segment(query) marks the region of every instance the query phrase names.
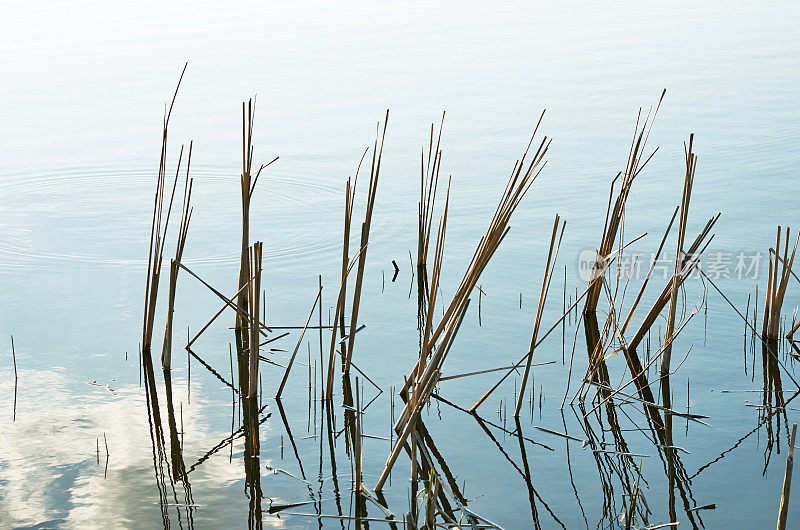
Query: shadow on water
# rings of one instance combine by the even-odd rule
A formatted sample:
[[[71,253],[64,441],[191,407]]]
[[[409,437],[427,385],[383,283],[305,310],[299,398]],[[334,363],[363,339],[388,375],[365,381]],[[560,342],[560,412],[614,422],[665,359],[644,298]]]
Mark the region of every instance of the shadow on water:
[[[627,348],[623,350],[628,370],[633,375],[631,381],[635,386],[638,398],[634,402],[631,395],[618,391],[612,391],[603,355],[606,348],[602,341],[609,340],[611,316],[607,320],[601,336],[595,313],[585,313],[583,317],[589,363],[593,386],[598,387],[593,407],[588,413],[582,400],[571,408],[593,453],[603,492],[603,520],[613,525],[621,513],[625,514],[627,526],[633,524],[635,516],[647,525],[651,511],[638,485],[647,481],[629,448],[620,425],[620,412],[632,426],[634,431],[642,434],[653,444],[662,463],[667,481],[667,502],[670,521],[677,521],[676,496],[680,498],[683,510],[689,523],[694,529],[703,524],[691,492],[691,480],[678,454],[680,449],[673,442],[673,411],[671,405],[670,379],[669,374],[662,375],[657,381],[661,389],[661,405],[656,399],[647,378],[647,372],[634,349]],[[647,429],[639,427],[625,411],[624,406],[632,403],[641,407],[647,422]],[[621,486],[623,503],[622,507],[616,506],[614,484],[618,480]],[[613,437],[610,441],[605,438],[607,432]],[[590,420],[598,423],[595,428]]]
[[[174,413],[171,376],[169,369],[164,369],[164,376],[167,400],[168,432],[170,443],[169,457],[166,456],[165,438],[153,363],[149,348],[142,350],[142,360],[150,436],[152,446],[153,462],[162,520],[165,528],[170,528],[170,508],[175,507],[178,527],[193,528],[194,505],[191,487],[184,464],[181,444]],[[182,498],[178,498],[178,492],[181,488],[183,492]]]
[[[781,427],[781,418],[786,429],[787,439],[789,426],[786,414],[786,403],[784,399],[779,362],[779,341],[775,339],[767,339],[762,342],[762,372],[763,380],[762,399],[759,420],[768,419],[764,423],[766,436],[763,473],[765,476],[774,448],[780,455],[780,444],[775,441],[780,437]]]

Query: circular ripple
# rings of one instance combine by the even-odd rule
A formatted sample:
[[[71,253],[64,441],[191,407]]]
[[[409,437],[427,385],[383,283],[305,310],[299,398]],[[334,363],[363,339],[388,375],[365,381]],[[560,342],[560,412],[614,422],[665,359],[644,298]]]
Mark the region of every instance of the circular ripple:
[[[152,170],[112,170],[85,167],[65,169],[46,173],[0,175],[0,271],[64,266],[69,263],[145,267],[156,175]],[[263,174],[258,183],[251,222],[251,238],[264,239],[264,260],[303,261],[322,257],[335,258],[341,247],[343,188],[320,182],[320,178],[293,178],[283,175]],[[194,179],[193,196],[194,211],[184,262],[211,267],[235,265],[239,263],[240,192],[238,175],[216,168],[193,168],[191,174]],[[378,242],[397,238],[408,230],[399,223],[384,220],[373,225],[373,241]],[[174,228],[178,223],[175,204],[165,253],[169,255],[174,244]],[[176,191],[176,203],[181,202],[182,190]],[[354,228],[361,223],[354,218]]]

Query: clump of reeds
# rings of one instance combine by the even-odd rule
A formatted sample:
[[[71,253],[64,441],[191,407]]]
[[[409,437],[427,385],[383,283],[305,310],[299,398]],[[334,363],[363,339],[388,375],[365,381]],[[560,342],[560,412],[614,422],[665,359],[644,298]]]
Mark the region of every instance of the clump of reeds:
[[[183,152],[183,146],[179,155],[178,166],[173,184],[166,215],[162,218],[166,186],[168,131],[171,114],[186,67],[185,65],[178,82],[171,102],[164,114],[162,130],[162,141],[154,202],[149,249],[143,323],[142,351],[144,355],[150,356],[157,298],[164,247],[171,209],[180,169]]]
[[[376,138],[374,143],[369,185],[366,204],[365,217],[361,227],[358,261],[353,297],[349,334],[348,332],[346,357],[343,363],[343,369],[345,374],[349,373],[358,321],[359,306],[368,247],[370,230],[380,171],[383,148],[388,121],[389,113],[387,109],[383,125],[383,130],[380,136],[380,146],[378,145],[380,128],[380,122],[377,126]]]
[[[719,213],[709,219],[688,249],[684,250],[689,206],[698,156],[693,153],[693,136],[691,134],[686,152],[686,170],[681,204],[673,216],[649,270],[625,321],[620,330],[620,335],[624,334],[641,299],[676,216],[680,210],[676,255],[673,275],[648,312],[637,330],[625,345],[625,349],[630,352],[634,351],[649,332],[661,312],[670,303],[664,350],[662,357],[662,373],[669,372],[671,345],[676,335],[675,326],[677,307],[677,295],[683,284],[695,270],[699,268],[701,256],[714,237],[711,231],[719,218]]]
[[[186,168],[186,175],[184,185],[184,195],[175,257],[171,262],[167,320],[162,351],[162,365],[164,370],[170,370],[171,366],[172,332],[173,324],[173,316],[178,274],[186,241],[190,221],[192,212],[191,203],[191,196],[193,180],[189,176],[193,143],[190,142]]]
[[[337,337],[339,341],[339,353],[342,358],[342,372],[348,375],[351,366],[355,337],[358,328],[358,316],[371,224],[379,177],[384,143],[389,114],[387,109],[381,133],[380,121],[377,126],[376,136],[373,147],[369,185],[366,199],[365,218],[361,226],[359,247],[355,257],[350,258],[350,240],[353,209],[359,172],[368,148],[363,154],[357,168],[354,178],[348,178],[345,191],[344,225],[340,285],[333,320],[326,380],[323,398],[330,400],[333,395],[334,371],[337,349]],[[357,265],[349,328],[347,329],[345,320],[348,276],[357,261]]]
[[[251,249],[249,241],[250,206],[253,193],[261,172],[279,158],[277,156],[267,164],[262,164],[254,175],[252,166],[254,153],[253,136],[255,109],[255,101],[251,99],[246,103],[242,102],[242,170],[240,178],[242,213],[242,229],[239,284],[236,307],[235,335],[239,370],[239,384],[242,396],[255,397],[257,389],[259,359],[258,354],[259,336],[262,331],[258,316],[260,304],[261,262],[261,242],[256,242]],[[255,275],[252,269],[257,269]]]
[[[618,392],[610,387],[605,359],[610,356],[609,350],[616,341],[623,353],[632,377],[628,384],[635,383],[641,398],[648,404],[656,403],[644,373],[657,358],[661,356],[661,387],[665,397],[664,404],[669,408],[668,376],[670,372],[672,346],[676,337],[696,311],[678,323],[678,293],[692,273],[699,269],[700,257],[713,239],[711,232],[720,214],[711,217],[689,247],[685,249],[688,213],[698,156],[693,153],[693,134],[684,149],[686,161],[682,199],[669,223],[648,272],[624,321],[618,321],[630,277],[626,282],[618,300],[619,275],[616,288],[605,288],[609,304],[608,315],[601,331],[591,311],[584,311],[588,353],[590,361],[582,388],[588,383],[599,388],[602,398],[601,403],[610,403],[610,399]],[[673,224],[679,212],[678,233],[673,274],[631,337],[626,337],[626,332],[639,305]],[[650,330],[665,308],[668,308],[667,323],[664,341],[656,355],[644,368],[636,352],[639,344],[650,334]],[[619,222],[614,229],[614,223],[607,223],[606,234],[624,229],[624,217],[611,214],[610,219],[619,218]],[[633,152],[646,141],[646,136],[639,132],[639,137],[632,148]],[[599,271],[600,285],[594,289],[600,289],[606,282],[602,275],[609,262]],[[606,256],[606,260],[613,254],[621,254],[626,245],[620,242],[619,248]],[[648,405],[648,412],[654,412],[652,405]],[[682,316],[687,311],[684,302]],[[655,423],[660,423],[653,413]],[[595,275],[591,281],[599,279]],[[610,416],[614,412],[609,408]]]
[[[344,225],[340,284],[333,321],[326,384],[324,397],[331,399],[333,395],[334,371],[337,333],[342,340],[346,337],[345,324],[345,308],[347,284],[347,278],[351,267],[349,255],[350,229],[357,182],[360,169],[367,151],[365,150],[358,165],[354,178],[348,178],[345,191]],[[342,348],[346,353],[346,347],[342,341]]]
[[[181,443],[178,438],[178,432],[174,409],[171,374],[172,334],[173,330],[173,318],[178,275],[186,241],[192,212],[191,203],[192,181],[189,177],[193,144],[190,142],[189,151],[187,159],[183,198],[175,258],[170,262],[170,277],[167,315],[162,350],[162,365],[167,403],[167,418],[169,430],[173,480],[183,481],[185,477],[185,468],[182,456]]]
[[[439,128],[438,135],[434,135],[434,124],[431,123],[427,154],[424,145],[421,150],[420,169],[420,196],[418,204],[418,223],[416,275],[412,275],[412,282],[415,276],[417,283],[417,312],[418,328],[420,335],[420,345],[424,342],[423,334],[430,332],[427,306],[430,288],[427,263],[431,232],[433,223],[442,157],[441,142],[445,113],[443,112]],[[480,295],[479,297],[478,311],[480,321]],[[448,194],[450,184],[448,181]],[[434,146],[434,137],[436,141]]]
[[[423,286],[427,286],[427,276],[425,272],[434,213],[436,195],[442,158],[442,152],[440,148],[445,113],[443,111],[442,118],[434,148],[434,124],[431,125],[427,157],[423,146],[421,154],[420,175],[420,197],[418,205],[418,232],[417,255],[418,283]]]
[[[184,146],[180,149],[174,178],[165,213],[164,208],[167,191],[167,153],[169,122],[180,84],[186,69],[185,65],[168,108],[164,112],[161,149],[154,201],[148,259],[141,353],[141,366],[144,377],[153,448],[158,454],[158,463],[156,467],[160,482],[164,480],[162,464],[165,443],[151,350],[159,284],[168,227],[183,160]],[[172,480],[184,481],[185,475],[172,397],[171,372],[172,330],[177,278],[186,241],[191,217],[191,199],[192,181],[189,177],[193,144],[189,143],[180,222],[175,259],[171,260],[168,309],[161,356],[167,403],[167,415],[171,448]]]
[[[406,404],[395,427],[398,437],[376,486],[376,490],[381,490],[396,460],[406,441],[413,431],[420,411],[432,393],[444,362],[467,309],[472,291],[491,258],[508,232],[510,218],[545,165],[543,160],[551,142],[546,136],[532,155],[530,162],[526,160],[541,121],[541,116],[533,135],[522,157],[515,164],[505,189],[485,234],[480,241],[459,286],[435,329],[433,329],[431,319],[427,319],[419,357],[400,393],[405,396],[411,386],[415,386],[414,395]],[[434,276],[438,277],[443,248],[447,209],[446,205],[437,240],[437,261],[434,265]],[[428,315],[432,317],[438,280],[431,280]]]
[[[657,148],[645,159],[643,158],[648,138],[665,93],[665,88],[654,111],[650,108],[640,128],[641,113],[640,109],[625,169],[612,182],[603,233],[600,246],[597,251],[597,257],[592,269],[592,278],[602,275],[608,264],[608,260],[614,250],[615,242],[618,234],[624,225],[625,210],[632,183],[656,152]],[[592,313],[596,310],[602,290],[602,282],[597,282],[592,284],[584,305],[584,313]],[[621,177],[621,184],[613,203],[613,211],[611,208],[615,184]]]
[[[670,302],[665,339],[665,346],[662,357],[661,370],[662,375],[667,374],[670,366],[674,329],[677,307],[678,289],[683,267],[683,250],[688,216],[688,212],[697,161],[697,157],[693,152],[693,143],[694,135],[692,134],[689,139],[688,148],[686,154],[686,167],[683,192],[680,208],[680,216],[678,228],[677,248],[675,257],[674,272],[671,282]]]
[[[419,313],[422,318],[420,322],[424,324],[421,330],[421,345],[424,346],[429,341],[432,325],[434,308],[439,287],[449,205],[450,183],[448,183],[444,211],[439,223],[431,283],[427,294],[429,298],[426,305],[421,303],[419,307]],[[424,348],[421,347],[416,374],[413,379],[413,383],[411,400],[404,400],[415,411],[422,401],[427,399],[432,389],[431,382],[423,378],[427,358],[423,354]],[[417,447],[416,436],[411,436],[412,496],[416,496],[416,479],[418,472],[417,459],[416,455]],[[416,516],[416,505],[413,505],[414,511],[412,515]],[[423,275],[424,264],[420,269],[420,275]],[[424,289],[421,293],[421,301],[425,294]],[[427,281],[427,278],[420,278],[420,281]],[[438,377],[432,379],[434,385]],[[423,316],[423,310],[426,306],[425,313]]]
[[[242,102],[242,171],[240,177],[242,212],[242,231],[240,261],[239,285],[240,289],[237,300],[238,311],[236,316],[235,333],[239,371],[239,383],[243,395],[247,396],[247,387],[249,380],[246,375],[249,364],[247,357],[249,348],[248,319],[243,316],[249,309],[249,298],[250,270],[249,215],[253,188],[251,176],[253,149],[252,140],[254,113],[254,108],[252,99],[246,104]]]
[[[788,248],[790,232],[789,227],[785,228],[783,255],[781,259],[782,226],[777,229],[776,243],[775,247],[769,249],[769,260],[768,277],[762,331],[762,336],[766,339],[778,339],[780,335],[780,322],[781,310],[793,264],[799,238],[796,237],[790,256]],[[795,330],[790,331],[790,336]]]

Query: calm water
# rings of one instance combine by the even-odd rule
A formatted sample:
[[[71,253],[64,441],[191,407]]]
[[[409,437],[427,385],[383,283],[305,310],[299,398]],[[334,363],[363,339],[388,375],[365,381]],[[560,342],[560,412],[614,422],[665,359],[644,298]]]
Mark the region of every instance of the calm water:
[[[10,339],[0,349],[0,407],[5,418],[0,433],[0,527],[245,527],[249,524],[241,437],[219,449],[190,471],[191,508],[182,485],[159,481],[138,361],[150,218],[164,102],[170,97],[184,60],[190,63],[173,113],[170,168],[181,143],[193,139],[194,212],[184,262],[222,291],[233,294],[238,280],[241,101],[257,93],[256,163],[281,157],[261,178],[254,197],[251,238],[263,240],[267,324],[302,327],[323,275],[325,322],[338,288],[343,190],[386,107],[391,111],[366,269],[355,363],[383,389],[364,417],[364,433],[384,438],[390,434],[390,387],[400,386],[419,352],[409,250],[415,251],[419,151],[445,109],[443,174],[453,176],[442,297],[448,302],[542,109],[547,108],[541,131],[554,139],[545,169],[512,220],[510,233],[482,278],[481,323],[474,302],[445,366],[445,376],[511,364],[523,355],[529,344],[554,213],[568,220],[544,323],[547,329],[562,313],[564,282],[568,298],[586,286],[577,275],[579,254],[600,242],[610,181],[624,166],[639,107],[649,108],[668,89],[649,143],[660,150],[633,186],[625,239],[649,232],[631,251],[653,253],[682,192],[683,143],[693,132],[699,160],[689,219],[690,239],[718,211],[723,212],[707,255],[736,255],[766,254],[778,225],[800,226],[792,196],[798,191],[800,8],[792,2],[737,7],[729,2],[624,4],[564,3],[499,7],[453,3],[254,5],[151,4],[125,7],[89,2],[76,5],[13,4],[0,22],[2,144],[0,148],[0,333],[14,336],[19,377],[16,413]],[[435,399],[422,417],[436,447],[471,509],[506,528],[559,528],[617,527],[629,486],[639,477],[651,524],[669,521],[669,487],[662,452],[637,427],[647,422],[636,402],[620,407],[623,435],[633,458],[599,453],[533,426],[587,438],[579,408],[561,407],[575,329],[575,319],[536,349],[537,362],[557,361],[534,369],[533,406],[523,407],[524,455],[510,415],[518,379],[510,378],[481,409],[486,431],[473,417]],[[756,406],[763,386],[760,351],[743,344],[744,323],[720,296],[710,289],[707,304],[678,337],[672,359],[691,353],[672,379],[674,408],[708,416],[708,426],[675,418],[675,444],[689,482],[674,490],[680,526],[763,528],[775,525],[787,444],[786,422],[798,421],[797,408],[789,408],[769,434]],[[313,501],[278,515],[263,514],[263,525],[277,527],[355,527],[355,523],[285,513],[348,514],[353,508],[350,465],[343,435],[335,441],[336,482],[322,404],[308,401],[309,371],[319,379],[319,336],[307,335],[284,398],[285,420],[272,399],[283,369],[263,364],[265,410],[260,432],[263,506]],[[184,274],[179,281],[172,385],[182,422],[183,455],[188,469],[232,433],[231,391],[193,359],[190,374],[182,347],[186,329],[198,330],[219,307],[215,296]],[[197,342],[197,353],[228,378],[232,315],[228,313]],[[498,379],[496,373],[442,382],[438,394],[466,409]],[[759,326],[767,274],[765,257],[755,279],[721,278],[718,284],[741,312],[759,283]],[[392,512],[408,512],[410,461],[401,455],[385,494]],[[389,439],[364,439],[364,482],[372,488],[391,448]],[[587,363],[583,331],[578,331],[571,385],[576,389]],[[299,337],[293,330],[272,355],[282,365]],[[608,360],[612,383],[627,381],[620,354]],[[800,286],[791,279],[783,313],[791,321]],[[701,302],[704,285],[695,279],[685,287],[689,306]],[[594,436],[615,446],[607,425],[591,418]],[[791,502],[789,527],[800,522],[800,502]],[[343,426],[340,391],[334,399],[337,430]],[[365,177],[353,219],[363,219]],[[158,313],[154,343],[162,341],[164,310]],[[665,284],[659,275],[646,302]],[[716,510],[687,511],[714,502]],[[378,393],[367,383],[365,402]],[[796,361],[781,357],[791,374]],[[394,283],[392,259],[401,267]],[[784,390],[795,388],[784,372]],[[371,518],[383,514],[368,504]]]

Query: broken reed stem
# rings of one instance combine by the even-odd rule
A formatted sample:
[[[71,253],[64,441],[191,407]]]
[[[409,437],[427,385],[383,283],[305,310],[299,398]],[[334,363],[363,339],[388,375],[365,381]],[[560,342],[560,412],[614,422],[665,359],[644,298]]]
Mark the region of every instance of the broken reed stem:
[[[191,346],[205,331],[222,313],[225,309],[229,307],[229,303],[226,302],[196,334],[187,343],[185,349],[189,349]],[[240,293],[240,292],[249,287],[249,282],[253,280],[250,278],[245,286],[243,286],[229,299],[231,300],[235,299]]]
[[[666,347],[661,360],[661,375],[668,373],[671,361],[672,341],[677,307],[678,285],[681,280],[681,274],[683,266],[683,251],[690,200],[698,156],[693,153],[693,134],[690,134],[686,158],[686,167],[678,230],[677,246],[671,290],[669,310],[665,338]]]
[[[275,398],[279,399],[286,383],[291,369],[298,351],[301,345],[305,332],[312,317],[317,304],[320,301],[321,291],[319,291],[316,296],[305,325],[304,325],[296,346],[293,352],[285,371],[277,392]]]
[[[550,140],[545,136],[527,164],[526,159],[543,117],[543,112],[522,157],[516,162],[486,233],[481,239],[460,284],[437,327],[429,334],[425,333],[419,358],[407,378],[400,395],[405,395],[412,384],[416,384],[416,399],[407,401],[394,429],[400,433],[376,486],[375,491],[381,490],[407,438],[414,429],[416,418],[429,397],[440,374],[440,370],[460,326],[469,303],[469,297],[486,266],[509,230],[508,223],[513,213],[545,165],[543,159],[549,148]],[[429,357],[431,362],[424,363]]]
[[[256,397],[258,388],[259,354],[259,324],[260,318],[259,314],[260,306],[262,262],[262,242],[255,242],[250,252],[250,270],[253,271],[253,279],[249,282],[250,288],[250,292],[248,297],[250,306],[249,311],[252,321],[249,330],[249,344],[248,348],[249,352],[249,380],[247,397],[253,399]]]
[[[182,263],[178,263],[179,267],[184,270],[206,287],[226,304],[226,307],[230,307],[236,311],[239,317],[246,321],[251,319],[247,310],[248,309],[241,310],[233,300],[229,299],[203,279]],[[266,338],[267,334],[264,330],[273,331],[260,322],[258,325],[259,333]],[[246,283],[244,287],[246,288],[250,285]]]
[[[418,206],[418,239],[417,268],[426,266],[437,189],[442,153],[440,149],[445,112],[443,112],[435,147],[433,146],[434,134],[434,124],[431,125],[427,159],[426,163],[424,146],[421,153],[420,198]]]
[[[505,370],[512,370],[520,366],[522,361],[517,365],[513,365],[494,368],[448,376],[439,378],[439,382],[449,380],[495,372]],[[531,363],[532,367],[549,365],[557,362],[555,361],[545,361],[547,362]],[[527,358],[527,354],[523,357],[523,361]]]
[[[793,456],[797,426],[796,422],[792,428],[784,478],[781,499],[779,509],[779,514],[777,526],[777,530],[785,530],[786,526],[789,502],[789,497],[793,466]]]
[[[561,227],[561,234],[558,238],[558,242],[556,245],[556,237],[558,232],[560,217],[556,215],[553,227],[547,261],[542,283],[542,286],[529,351],[527,355],[527,360],[521,383],[518,397],[514,413],[514,417],[519,417],[520,412],[525,395],[525,390],[531,367],[533,354],[550,284],[555,268],[555,264],[563,235],[566,222],[565,220]]]
[[[354,292],[346,359],[343,368],[345,374],[349,374],[349,365],[352,358],[355,338],[355,332],[357,325],[364,271],[366,260],[370,229],[380,170],[382,154],[389,114],[389,110],[387,108],[383,126],[383,132],[380,138],[380,148],[378,144],[378,133],[380,129],[380,123],[378,123],[375,142],[373,148],[372,166],[368,191],[365,218],[361,228],[360,251]]]

